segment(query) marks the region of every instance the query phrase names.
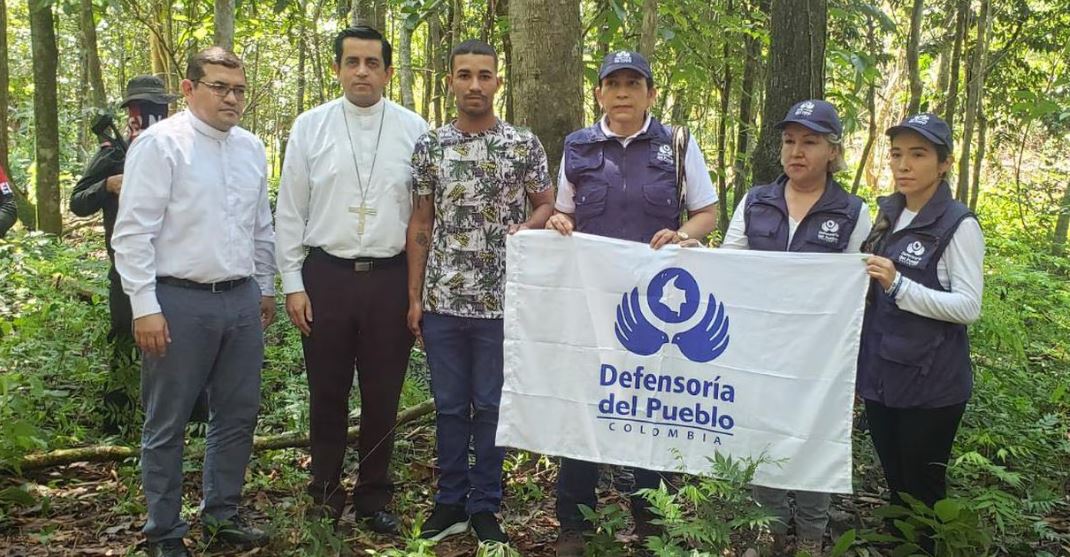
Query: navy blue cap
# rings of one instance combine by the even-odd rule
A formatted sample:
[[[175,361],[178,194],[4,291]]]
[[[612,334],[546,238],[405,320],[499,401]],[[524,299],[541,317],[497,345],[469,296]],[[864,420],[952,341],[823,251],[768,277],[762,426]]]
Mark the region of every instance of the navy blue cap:
[[[785,118],[774,126],[777,129],[782,129],[791,123],[796,123],[804,126],[813,131],[824,134],[834,134],[838,136],[843,136],[843,126],[834,106],[826,101],[817,99],[809,99],[797,103],[790,108]]]
[[[599,80],[603,79],[610,74],[621,69],[630,69],[639,73],[648,79],[652,79],[652,72],[649,64],[645,57],[637,52],[627,51],[620,51],[607,54],[604,58],[599,73]]]
[[[921,135],[933,143],[946,146],[949,150],[953,149],[953,140],[951,131],[947,123],[939,117],[931,113],[921,113],[909,116],[898,125],[888,128],[885,132],[887,136],[892,137],[903,131],[913,131]]]

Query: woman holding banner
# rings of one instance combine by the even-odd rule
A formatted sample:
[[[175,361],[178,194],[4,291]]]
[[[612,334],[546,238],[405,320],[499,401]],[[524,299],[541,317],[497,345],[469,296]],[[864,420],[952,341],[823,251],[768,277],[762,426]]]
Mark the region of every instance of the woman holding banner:
[[[823,100],[805,100],[794,105],[776,128],[781,130],[781,163],[785,172],[772,183],[753,187],[740,202],[724,238],[723,248],[773,251],[834,253],[859,252],[862,243],[870,231],[871,222],[866,204],[858,197],[847,193],[834,179],[834,173],[845,168],[842,143],[843,127],[834,107]],[[827,521],[830,494],[796,490],[795,495],[795,524],[798,550],[820,556]],[[788,527],[792,514],[787,490],[753,486],[755,500],[773,514],[774,554],[782,554],[788,550]]]
[[[916,114],[886,131],[891,140],[890,161],[897,192],[878,200],[879,214],[863,250],[874,255],[867,260],[867,271],[874,280],[868,296],[859,360],[857,390],[864,401],[872,438],[883,468],[893,503],[902,503],[903,492],[931,506],[946,495],[946,467],[957,430],[972,389],[972,374],[966,326],[979,318],[982,301],[984,240],[977,218],[965,205],[954,199],[946,177],[951,164],[952,134],[946,122],[931,114]],[[932,540],[924,536],[920,544],[931,552]]]

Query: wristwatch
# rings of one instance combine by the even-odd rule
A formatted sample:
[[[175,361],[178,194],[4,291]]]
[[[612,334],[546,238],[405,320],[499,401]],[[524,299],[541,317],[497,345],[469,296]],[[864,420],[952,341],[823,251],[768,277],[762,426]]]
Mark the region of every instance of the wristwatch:
[[[678,237],[681,241],[686,241],[690,239],[690,236],[685,232],[679,229],[676,233]]]

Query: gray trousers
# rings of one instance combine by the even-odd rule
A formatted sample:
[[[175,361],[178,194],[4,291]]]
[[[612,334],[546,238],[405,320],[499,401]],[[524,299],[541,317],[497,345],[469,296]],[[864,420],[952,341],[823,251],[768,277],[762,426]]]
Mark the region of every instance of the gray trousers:
[[[797,537],[809,540],[822,540],[828,523],[828,512],[832,495],[825,493],[802,491],[792,491],[795,495],[795,521]],[[753,485],[753,496],[756,502],[774,516],[776,520],[769,526],[775,534],[785,534],[792,517],[791,509],[788,498],[790,491]]]
[[[142,480],[148,508],[148,519],[142,532],[150,542],[186,536],[189,526],[180,516],[182,504],[182,468],[185,429],[200,391],[206,390],[209,408],[203,475],[203,497],[201,513],[218,520],[230,519],[237,511],[246,468],[251,452],[260,398],[260,378],[264,349],[259,310],[260,289],[254,281],[249,279],[245,284],[221,293],[158,284],[156,293],[172,339],[163,358],[144,355],[141,376],[141,393],[145,419],[142,436]]]

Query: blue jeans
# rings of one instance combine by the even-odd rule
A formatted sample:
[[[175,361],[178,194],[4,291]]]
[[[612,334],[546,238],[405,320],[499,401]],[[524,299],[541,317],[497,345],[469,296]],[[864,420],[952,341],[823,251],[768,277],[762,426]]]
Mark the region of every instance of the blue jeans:
[[[503,320],[459,317],[434,313],[424,313],[422,325],[422,334],[431,376],[431,387],[436,406],[437,442],[437,458],[440,471],[436,503],[465,506],[469,514],[499,511],[502,495],[502,468],[504,449],[494,446],[503,380]],[[470,464],[469,445],[474,449],[474,463]]]

